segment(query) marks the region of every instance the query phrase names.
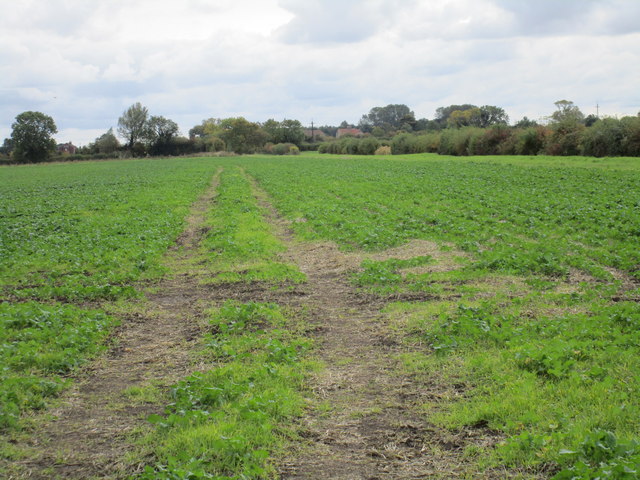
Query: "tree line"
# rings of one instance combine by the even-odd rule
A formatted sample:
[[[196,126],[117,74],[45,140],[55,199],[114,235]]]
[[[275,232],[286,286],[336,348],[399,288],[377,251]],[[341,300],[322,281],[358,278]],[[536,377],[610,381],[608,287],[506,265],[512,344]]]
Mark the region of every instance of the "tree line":
[[[445,155],[534,155],[543,154],[563,156],[581,155],[598,157],[613,156],[640,156],[640,115],[617,118],[599,118],[594,115],[585,116],[573,102],[565,100],[555,101],[555,109],[542,125],[525,117],[510,127],[505,111],[494,106],[454,105],[437,109],[435,120],[417,121],[415,126],[411,124],[412,112],[403,111],[402,121],[396,116],[395,130],[389,119],[382,120],[377,109],[373,109],[360,123],[369,126],[370,136],[344,138],[322,143],[319,147],[320,153],[359,154],[365,155],[380,154],[438,153]]]
[[[573,102],[561,99],[555,103],[556,110],[541,124],[525,117],[511,126],[504,108],[490,105],[477,106],[470,104],[451,105],[438,108],[433,119],[416,119],[414,112],[405,104],[392,104],[382,107],[374,107],[354,125],[344,121],[338,126],[323,125],[310,130],[303,127],[300,121],[290,119],[253,122],[241,117],[206,119],[189,130],[188,136],[181,136],[177,123],[163,116],[153,115],[139,102],[132,105],[118,118],[116,133],[112,127],[88,145],[79,149],[75,159],[98,158],[186,155],[207,152],[296,154],[301,150],[318,150],[323,153],[364,154],[399,154],[432,152],[451,155],[489,155],[510,154],[533,155],[640,156],[640,117],[600,118],[593,115],[585,116]],[[41,162],[56,158],[56,144],[52,137],[58,132],[52,117],[39,112],[28,111],[18,115],[12,125],[12,133],[0,148],[0,158],[19,163]],[[348,135],[338,139],[335,134],[342,128],[350,128]]]

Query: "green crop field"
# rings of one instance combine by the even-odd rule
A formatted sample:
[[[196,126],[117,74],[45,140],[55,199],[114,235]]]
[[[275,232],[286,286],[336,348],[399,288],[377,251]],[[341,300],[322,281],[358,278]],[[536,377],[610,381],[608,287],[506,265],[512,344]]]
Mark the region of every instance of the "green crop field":
[[[492,441],[464,444],[457,453],[468,478],[480,478],[487,472],[506,471],[503,478],[608,479],[639,478],[640,462],[640,160],[538,157],[456,158],[426,154],[392,157],[351,157],[305,154],[298,157],[249,156],[226,158],[155,159],[0,168],[0,430],[8,434],[36,432],[39,417],[69,386],[84,364],[108,348],[115,326],[124,320],[108,314],[146,296],[143,286],[167,276],[173,268],[162,260],[187,224],[190,206],[205,192],[216,172],[222,172],[206,216],[200,251],[191,263],[209,268],[208,289],[231,289],[266,284],[264,298],[248,301],[231,297],[209,302],[201,346],[193,361],[215,365],[206,371],[196,371],[173,387],[173,397],[163,397],[164,413],[151,416],[154,427],[142,441],[140,478],[271,478],[296,437],[294,421],[320,407],[305,405],[300,391],[313,398],[313,358],[327,346],[313,344],[304,309],[280,305],[265,297],[293,291],[309,279],[284,256],[288,250],[271,217],[279,215],[296,243],[331,242],[346,253],[363,257],[346,275],[354,293],[380,306],[381,329],[402,346],[391,359],[397,375],[411,380],[418,390],[437,383],[442,393],[405,407],[431,425],[448,432],[479,431]],[[403,258],[383,253],[418,240],[433,247]],[[3,456],[18,459],[16,447],[2,442]]]

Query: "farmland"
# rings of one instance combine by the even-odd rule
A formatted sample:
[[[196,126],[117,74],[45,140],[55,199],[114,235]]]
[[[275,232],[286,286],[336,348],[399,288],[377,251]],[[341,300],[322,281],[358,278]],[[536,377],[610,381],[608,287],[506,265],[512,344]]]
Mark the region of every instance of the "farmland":
[[[366,474],[400,478],[429,474],[437,478],[634,478],[640,466],[640,171],[638,159],[527,157],[479,157],[468,159],[423,155],[400,157],[355,157],[303,155],[295,159],[265,156],[127,161],[1,168],[0,173],[0,363],[0,427],[8,440],[1,443],[4,460],[0,468],[20,479],[30,469],[67,478],[84,478],[68,466],[81,461],[34,447],[34,438],[63,438],[49,412],[82,395],[79,377],[88,385],[105,381],[84,372],[88,365],[117,359],[118,344],[127,345],[127,328],[151,331],[147,344],[124,349],[123,369],[147,368],[115,395],[120,409],[141,409],[126,422],[136,423],[98,475],[145,478],[348,478]],[[172,344],[168,356],[184,349],[171,372],[161,354],[145,364],[134,355],[182,329],[187,340]],[[103,411],[117,408],[105,401]]]

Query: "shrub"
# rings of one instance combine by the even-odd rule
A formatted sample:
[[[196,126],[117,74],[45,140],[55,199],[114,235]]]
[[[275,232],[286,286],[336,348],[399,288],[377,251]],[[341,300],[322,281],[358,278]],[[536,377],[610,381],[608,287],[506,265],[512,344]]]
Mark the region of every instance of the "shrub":
[[[627,116],[622,118],[620,122],[622,126],[624,134],[622,141],[622,151],[625,156],[640,156],[640,116],[636,117],[631,117]]]
[[[482,129],[475,127],[464,127],[459,129],[447,129],[442,132],[440,139],[440,143],[438,151],[439,154],[448,155],[464,156],[470,154],[469,146],[473,137],[481,134]]]
[[[590,127],[586,129],[582,132],[581,142],[581,150],[583,155],[598,157],[623,155],[623,146],[624,130],[623,126],[619,120],[612,118],[607,118],[597,121]]]
[[[281,143],[271,146],[271,153],[275,155],[299,154],[299,150],[298,147],[291,143]],[[295,148],[295,154],[293,152]]]
[[[580,143],[583,132],[585,128],[583,124],[572,121],[562,121],[551,126],[551,133],[547,138],[545,148],[545,152],[549,155],[572,156],[580,154]]]
[[[542,152],[546,142],[547,131],[544,127],[538,126],[534,126],[518,131],[515,135],[516,140],[515,143],[515,154],[520,155],[536,155]]]
[[[376,151],[380,146],[380,141],[373,137],[365,137],[360,140],[357,148],[357,153],[363,155],[374,155]]]
[[[374,154],[377,155],[391,155],[391,147],[389,146],[381,146],[377,148]]]
[[[401,134],[394,136],[391,142],[391,153],[394,155],[403,154],[407,154],[412,153],[411,142],[412,135],[408,133],[401,133]]]

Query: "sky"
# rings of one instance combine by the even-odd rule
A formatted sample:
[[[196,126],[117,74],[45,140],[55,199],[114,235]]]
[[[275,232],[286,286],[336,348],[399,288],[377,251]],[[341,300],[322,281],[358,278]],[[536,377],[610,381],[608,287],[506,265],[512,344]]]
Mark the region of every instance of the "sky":
[[[554,112],[554,101],[571,100],[585,113],[613,116],[636,115],[640,110],[640,0],[109,0],[0,0],[0,139],[8,137],[17,114],[31,109],[52,116],[58,127],[57,141],[85,145],[108,130],[131,104],[141,102],[152,115],[161,115],[179,123],[183,135],[205,118],[243,116],[252,121],[293,118],[307,125],[336,125],[343,121],[355,123],[373,107],[399,103],[408,105],[419,118],[434,118],[436,108],[453,104],[497,105],[505,109],[513,123],[524,116],[538,121]]]

